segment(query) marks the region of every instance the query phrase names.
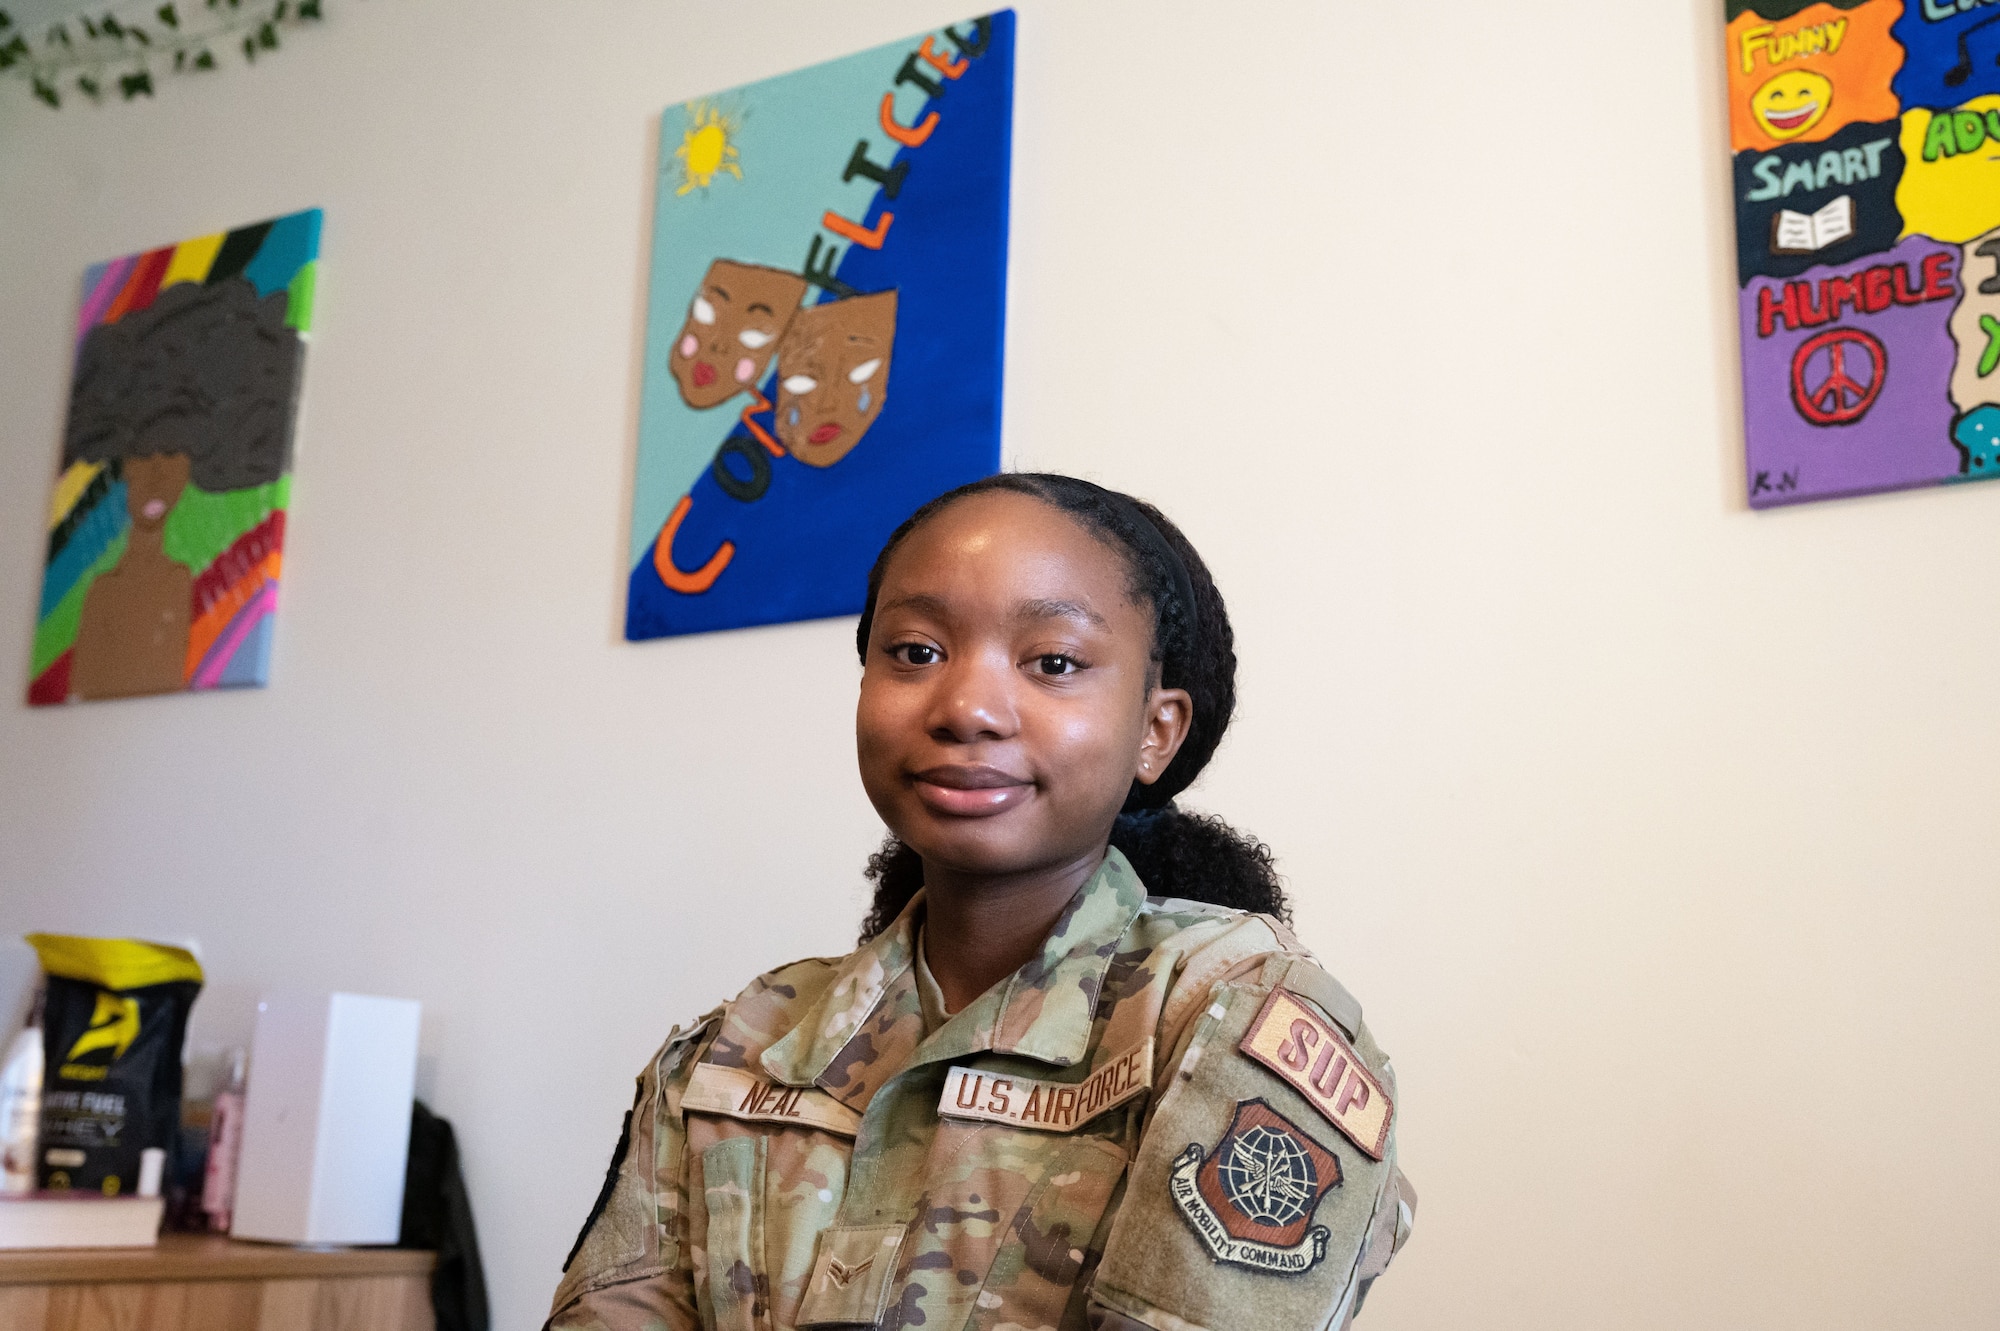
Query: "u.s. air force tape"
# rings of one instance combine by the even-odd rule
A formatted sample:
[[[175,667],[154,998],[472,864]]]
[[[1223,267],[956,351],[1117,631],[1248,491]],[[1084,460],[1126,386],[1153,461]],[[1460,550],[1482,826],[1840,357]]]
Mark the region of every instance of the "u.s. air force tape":
[[[1377,1160],[1383,1159],[1393,1117],[1393,1106],[1389,1096],[1338,1029],[1282,985],[1274,987],[1238,1048],[1271,1069],[1365,1153]]]
[[[693,1071],[682,1099],[682,1110],[710,1113],[744,1120],[812,1127],[849,1138],[857,1136],[861,1116],[823,1091],[813,1088],[787,1087],[741,1069],[701,1063]]]
[[[950,1068],[937,1109],[941,1117],[980,1120],[1045,1132],[1070,1132],[1110,1109],[1149,1090],[1154,1046],[1152,1038],[1111,1058],[1079,1083],[1058,1083],[957,1066]]]

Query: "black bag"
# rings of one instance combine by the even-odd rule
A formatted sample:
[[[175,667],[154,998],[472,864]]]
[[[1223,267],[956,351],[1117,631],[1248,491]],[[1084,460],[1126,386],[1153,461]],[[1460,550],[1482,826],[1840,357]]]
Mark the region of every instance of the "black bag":
[[[432,1278],[432,1300],[437,1331],[488,1331],[490,1318],[473,1217],[460,1166],[454,1132],[449,1121],[435,1115],[420,1101],[414,1101],[399,1247],[435,1250],[438,1259]]]
[[[128,940],[86,939],[30,934],[47,974],[43,1026],[46,1064],[37,1159],[37,1185],[50,1191],[86,1190],[114,1196],[137,1187],[142,1150],[172,1148],[181,1116],[182,1054],[188,1016],[202,983],[199,964],[184,950]]]

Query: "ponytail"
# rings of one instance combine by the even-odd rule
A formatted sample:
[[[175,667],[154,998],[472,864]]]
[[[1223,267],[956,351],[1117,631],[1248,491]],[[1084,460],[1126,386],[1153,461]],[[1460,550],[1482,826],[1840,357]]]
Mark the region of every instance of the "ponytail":
[[[1171,804],[1161,810],[1121,814],[1114,823],[1110,843],[1124,854],[1152,894],[1198,901],[1273,916],[1290,925],[1290,908],[1279,881],[1271,848],[1215,815],[1184,811]]]
[[[1152,785],[1134,782],[1111,831],[1110,843],[1126,855],[1151,893],[1277,916],[1289,924],[1290,912],[1269,847],[1213,815],[1182,811],[1173,802],[1208,764],[1228,727],[1235,705],[1235,652],[1226,607],[1205,563],[1181,531],[1152,505],[1073,477],[1043,473],[999,474],[961,487],[927,503],[894,531],[871,569],[855,642],[864,662],[883,571],[897,546],[927,520],[959,499],[994,490],[1026,494],[1067,513],[1125,557],[1132,599],[1151,604],[1154,621],[1153,656],[1162,686],[1186,690],[1192,701],[1191,730],[1174,760]],[[868,861],[866,875],[876,887],[862,930],[864,942],[885,930],[923,885],[922,860],[892,835]]]

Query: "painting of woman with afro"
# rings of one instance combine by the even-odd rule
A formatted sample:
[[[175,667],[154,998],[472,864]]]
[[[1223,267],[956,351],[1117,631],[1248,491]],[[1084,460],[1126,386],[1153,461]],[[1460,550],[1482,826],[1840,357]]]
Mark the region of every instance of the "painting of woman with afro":
[[[315,211],[151,252],[94,271],[86,282],[84,315],[54,510],[30,701],[92,700],[264,682],[279,565],[304,327],[309,317],[319,215]]]

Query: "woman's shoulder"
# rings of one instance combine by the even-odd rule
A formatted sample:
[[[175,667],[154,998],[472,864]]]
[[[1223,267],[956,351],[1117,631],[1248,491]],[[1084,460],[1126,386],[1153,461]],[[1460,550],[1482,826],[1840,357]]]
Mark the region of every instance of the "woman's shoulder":
[[[1360,1027],[1361,1005],[1286,924],[1275,916],[1180,898],[1148,897],[1126,938],[1129,948],[1144,952],[1171,974],[1162,1023],[1170,1029],[1195,1010],[1207,1004],[1219,985],[1245,985],[1264,991],[1283,985],[1308,995],[1351,1034]]]
[[[1284,923],[1271,915],[1181,898],[1148,896],[1129,930],[1133,942],[1154,949],[1168,949],[1180,953],[1228,953],[1243,958],[1278,952],[1312,955]]]
[[[689,1052],[727,1042],[732,1048],[753,1040],[760,1045],[792,1026],[825,991],[839,973],[848,956],[803,958],[774,968],[754,978],[738,994],[685,1025],[674,1026],[660,1051],[659,1062],[664,1074],[668,1065],[687,1064]]]
[[[803,958],[775,967],[758,976],[724,1006],[730,1008],[762,1002],[789,1003],[809,1003],[820,994],[849,959],[851,954]]]

